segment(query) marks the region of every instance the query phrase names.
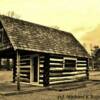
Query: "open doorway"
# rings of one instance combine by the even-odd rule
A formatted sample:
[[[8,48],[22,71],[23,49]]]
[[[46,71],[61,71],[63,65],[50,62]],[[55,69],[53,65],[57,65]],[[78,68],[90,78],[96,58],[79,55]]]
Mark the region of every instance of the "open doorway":
[[[39,75],[38,72],[39,74],[39,68],[38,67],[39,63],[39,59],[38,55],[34,55],[33,57],[32,55],[32,69],[31,73],[33,76],[32,75],[32,79],[33,77],[32,82],[38,83],[38,79]]]

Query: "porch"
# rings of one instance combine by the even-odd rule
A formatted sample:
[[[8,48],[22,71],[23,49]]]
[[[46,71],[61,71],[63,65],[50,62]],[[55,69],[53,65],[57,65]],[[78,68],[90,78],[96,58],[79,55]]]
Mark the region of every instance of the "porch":
[[[15,83],[13,83],[9,81],[10,82],[4,82],[0,83],[0,95],[12,95],[23,94],[30,93],[39,92],[45,90],[46,88],[32,85],[31,84],[21,83],[20,84],[21,88],[19,92],[17,89],[17,84]]]
[[[15,82],[18,89],[19,91],[20,89],[20,82],[23,82],[33,85],[41,86],[40,85],[44,86],[41,84],[39,84],[39,53],[28,51],[22,50],[18,50],[14,51],[13,49],[7,49],[9,50],[4,50],[0,51],[0,59],[4,58],[8,59],[12,59],[13,63],[12,70],[12,81],[14,84]]]
[[[91,80],[87,81],[82,82],[84,81],[74,82],[63,84],[55,85],[48,87],[41,87],[33,85],[27,83],[23,83],[21,82],[20,84],[21,88],[19,92],[17,89],[17,85],[16,83],[12,83],[11,76],[12,72],[5,72],[4,71],[0,72],[1,73],[4,73],[1,75],[0,73],[0,96],[1,95],[15,95],[34,93],[47,90],[51,91],[51,90],[56,92],[57,91],[67,91],[77,89],[86,88],[90,87],[91,89],[91,86],[98,86],[100,83],[100,71],[90,71],[90,79]],[[7,76],[6,78],[2,79],[2,75],[3,75]],[[98,88],[99,90],[99,87]]]
[[[12,76],[13,72],[11,71],[0,71],[0,95],[12,95],[23,94],[30,93],[39,92],[46,89],[45,87],[38,86],[30,84],[31,83],[20,82],[20,91],[18,91],[17,80],[14,84],[13,81]]]

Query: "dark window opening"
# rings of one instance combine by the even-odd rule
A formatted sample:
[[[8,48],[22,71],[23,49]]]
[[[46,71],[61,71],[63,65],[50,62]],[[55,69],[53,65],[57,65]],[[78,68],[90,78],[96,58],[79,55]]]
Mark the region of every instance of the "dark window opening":
[[[64,68],[76,68],[76,60],[70,59],[64,59]]]

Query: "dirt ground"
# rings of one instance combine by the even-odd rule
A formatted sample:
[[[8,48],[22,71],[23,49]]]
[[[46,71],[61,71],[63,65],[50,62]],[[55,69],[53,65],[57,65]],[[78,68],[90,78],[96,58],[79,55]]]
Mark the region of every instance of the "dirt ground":
[[[13,77],[11,76],[13,75],[12,71],[7,71],[3,70],[5,71],[0,71],[0,82],[8,81],[12,81]]]
[[[30,93],[26,94],[12,95],[8,96],[4,96],[0,95],[0,100],[23,100],[21,99],[26,100],[100,100],[100,71],[92,71],[94,72],[90,72],[90,78],[91,82],[85,87],[80,88],[76,89],[69,90],[65,91],[58,91],[50,90],[46,90],[39,92]],[[0,71],[0,82],[12,80],[12,72],[8,71],[3,71],[5,72]]]

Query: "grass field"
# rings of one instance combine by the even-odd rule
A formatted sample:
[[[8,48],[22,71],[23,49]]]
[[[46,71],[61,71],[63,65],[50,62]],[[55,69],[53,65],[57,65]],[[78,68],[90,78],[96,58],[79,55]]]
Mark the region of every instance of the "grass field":
[[[66,91],[60,91],[62,92],[51,90],[43,90],[45,91],[31,93],[25,94],[16,95],[4,96],[1,95],[0,98],[0,100],[100,100],[100,72],[98,71],[94,71],[96,72],[90,72],[90,79],[94,81],[89,82],[91,83],[86,86],[86,87],[75,89],[70,90]],[[8,71],[0,71],[0,82],[12,80],[12,72]]]

